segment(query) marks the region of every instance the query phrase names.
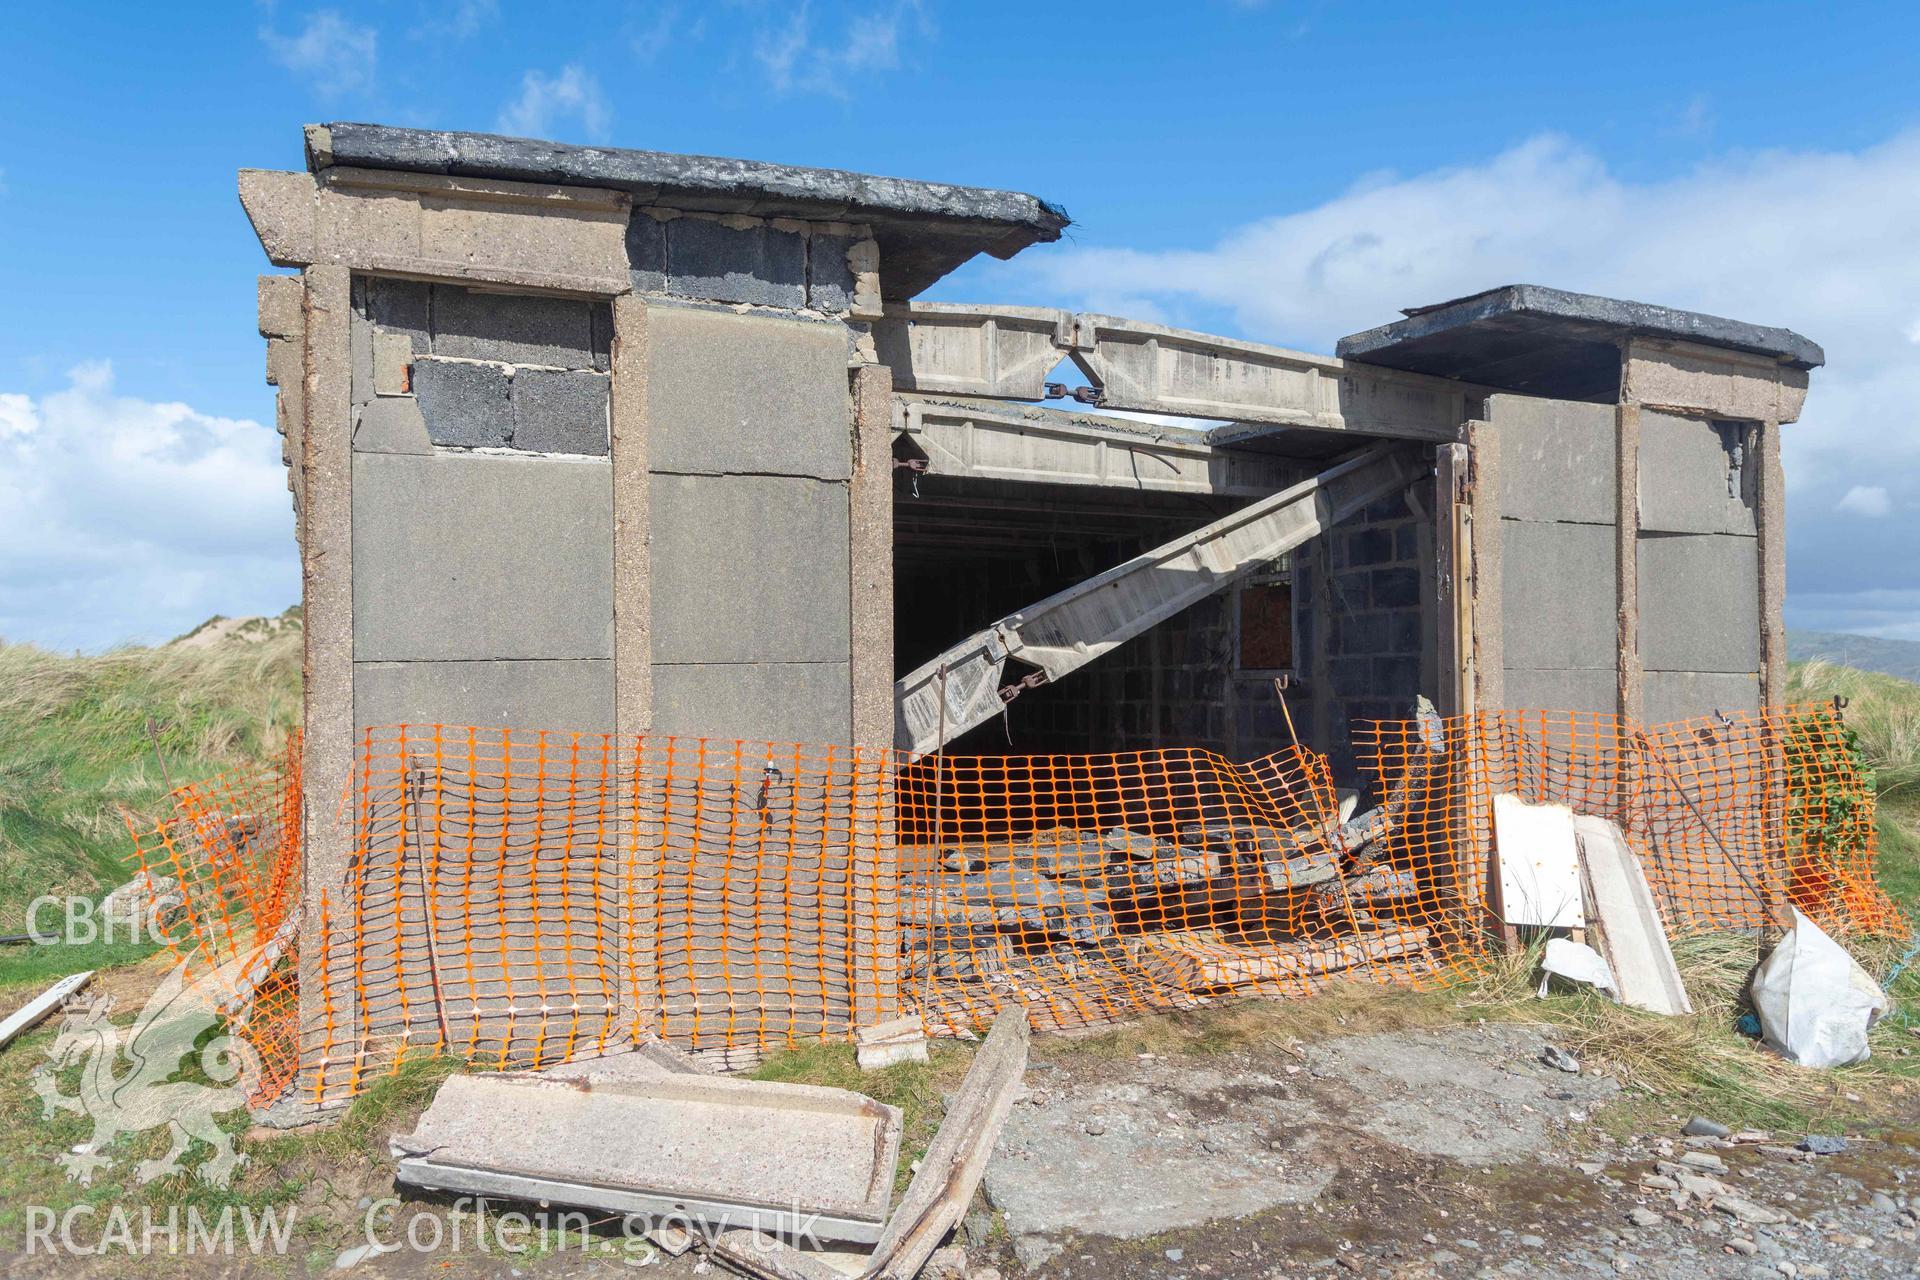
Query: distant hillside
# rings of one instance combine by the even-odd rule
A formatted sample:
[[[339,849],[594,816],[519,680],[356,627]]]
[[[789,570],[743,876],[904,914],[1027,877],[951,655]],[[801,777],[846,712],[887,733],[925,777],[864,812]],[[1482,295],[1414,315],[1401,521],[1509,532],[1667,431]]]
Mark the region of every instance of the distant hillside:
[[[1852,634],[1791,630],[1787,634],[1790,661],[1798,662],[1818,658],[1843,666],[1895,676],[1905,680],[1920,683],[1920,641],[1907,641]]]

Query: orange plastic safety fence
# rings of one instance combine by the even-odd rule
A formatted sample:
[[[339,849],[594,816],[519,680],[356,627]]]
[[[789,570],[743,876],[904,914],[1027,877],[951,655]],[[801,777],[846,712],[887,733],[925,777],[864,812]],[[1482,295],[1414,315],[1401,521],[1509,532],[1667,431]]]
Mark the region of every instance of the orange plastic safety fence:
[[[271,764],[235,770],[175,789],[171,814],[147,831],[134,830],[134,859],[145,876],[153,906],[160,911],[168,946],[194,988],[215,1005],[258,1058],[247,1075],[254,1102],[265,1102],[283,1094],[298,1069],[298,896],[301,872],[300,745],[297,733]]]
[[[1490,888],[1493,795],[1560,802],[1619,823],[1676,931],[1758,925],[1789,901],[1830,925],[1887,932],[1899,918],[1873,881],[1873,801],[1846,729],[1831,709],[1816,706],[1642,729],[1612,716],[1522,711],[1360,724],[1354,737],[1372,785],[1365,804],[1336,792],[1326,757],[1300,747],[1245,764],[1197,749],[1080,756],[951,756],[692,739],[403,725],[364,735],[348,813],[356,837],[349,863],[322,886],[299,1037],[300,1087],[316,1100],[350,1096],[411,1049],[442,1050],[484,1065],[529,1067],[606,1052],[656,1034],[725,1062],[913,1013],[934,1033],[961,1033],[1017,1001],[1041,1027],[1082,1025],[1250,994],[1304,995],[1337,978],[1439,984],[1473,972],[1499,944]],[[286,861],[258,882],[239,872],[248,851],[197,836],[199,880],[226,890],[234,914],[202,913],[193,932],[217,937],[231,919],[285,920]]]

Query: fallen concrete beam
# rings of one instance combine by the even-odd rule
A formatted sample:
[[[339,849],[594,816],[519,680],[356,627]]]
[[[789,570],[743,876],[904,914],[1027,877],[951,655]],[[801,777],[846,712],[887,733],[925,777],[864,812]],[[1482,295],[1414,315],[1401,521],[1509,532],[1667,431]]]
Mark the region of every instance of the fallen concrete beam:
[[[94,971],[85,971],[60,979],[0,1023],[0,1049],[4,1047],[52,1013],[90,981]]]
[[[859,1242],[879,1240],[886,1221],[901,1135],[900,1112],[860,1095],[836,1089],[676,1074],[638,1054],[610,1064],[587,1063],[566,1075],[456,1075],[445,1083],[413,1133],[392,1139],[399,1181],[428,1189],[529,1199],[678,1222],[697,1222],[715,1231],[738,1229]]]
[[[926,456],[928,475],[1236,497],[1261,498],[1301,478],[1301,467],[1277,456],[1219,447],[1208,442],[1203,433],[1183,428],[1021,405],[955,401],[899,396],[905,437]]]
[[[1575,815],[1574,824],[1591,916],[1599,936],[1600,949],[1614,977],[1620,1003],[1668,1015],[1688,1015],[1693,1011],[1673,955],[1664,923],[1641,864],[1616,823],[1591,815]]]
[[[1057,680],[1202,599],[1220,591],[1381,498],[1417,481],[1423,466],[1402,450],[1380,444],[1315,476],[1006,617],[972,635],[895,682],[897,748],[928,752],[1004,712],[1000,678],[1009,657],[1034,666],[1049,680]]]

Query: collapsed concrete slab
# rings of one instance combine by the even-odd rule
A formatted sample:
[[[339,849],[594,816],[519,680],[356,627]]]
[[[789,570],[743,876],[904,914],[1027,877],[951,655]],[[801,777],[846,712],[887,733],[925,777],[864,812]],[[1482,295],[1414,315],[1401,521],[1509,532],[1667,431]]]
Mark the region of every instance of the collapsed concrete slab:
[[[536,1200],[727,1230],[745,1229],[785,1236],[863,1242],[879,1240],[886,1222],[901,1135],[901,1112],[857,1094],[821,1087],[744,1081],[687,1074],[635,1055],[594,1070],[591,1063],[563,1075],[456,1075],[447,1081],[413,1133],[392,1139],[399,1181],[423,1189]]]

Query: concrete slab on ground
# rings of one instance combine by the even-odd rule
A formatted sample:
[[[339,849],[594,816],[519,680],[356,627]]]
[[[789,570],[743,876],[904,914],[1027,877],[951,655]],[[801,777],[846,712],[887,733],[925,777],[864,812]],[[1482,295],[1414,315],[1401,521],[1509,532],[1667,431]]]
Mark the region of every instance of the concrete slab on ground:
[[[392,1139],[401,1182],[432,1189],[528,1198],[628,1214],[670,1215],[720,1229],[747,1228],[787,1234],[806,1229],[819,1238],[870,1242],[880,1237],[890,1203],[901,1130],[900,1111],[846,1090],[642,1071],[587,1072],[575,1078],[456,1075],[447,1081],[412,1133]]]
[[[1618,1092],[1611,1079],[1562,1073],[1538,1061],[1546,1039],[1538,1027],[1494,1026],[1349,1037],[1309,1046],[1291,1072],[1267,1059],[1256,1066],[1234,1055],[1127,1060],[1090,1072],[1077,1063],[1029,1075],[1029,1098],[1015,1106],[987,1174],[987,1193],[1015,1237],[1073,1234],[1135,1238],[1316,1200],[1332,1184],[1359,1132],[1409,1152],[1477,1165],[1528,1160],[1549,1151],[1568,1122]]]

